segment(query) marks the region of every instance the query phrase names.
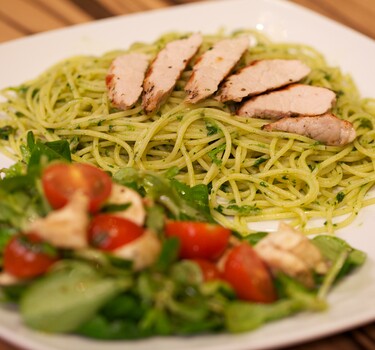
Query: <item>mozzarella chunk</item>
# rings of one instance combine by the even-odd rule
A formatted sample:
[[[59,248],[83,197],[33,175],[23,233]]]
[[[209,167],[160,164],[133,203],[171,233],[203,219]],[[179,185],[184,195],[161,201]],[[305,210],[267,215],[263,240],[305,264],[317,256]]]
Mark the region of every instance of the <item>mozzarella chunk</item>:
[[[117,184],[113,183],[111,193],[107,203],[117,205],[129,203],[130,205],[127,209],[120,211],[113,212],[112,215],[124,218],[135,223],[140,226],[144,225],[146,215],[146,211],[144,206],[142,197],[135,191],[127,187]]]
[[[119,248],[115,249],[112,253],[117,257],[132,261],[134,270],[138,271],[152,265],[157,259],[160,253],[161,249],[161,243],[156,234],[150,230],[146,230],[142,236],[131,242]]]
[[[271,233],[260,241],[254,248],[259,255],[273,271],[280,271],[298,280],[308,287],[313,287],[314,283],[313,278],[312,271],[322,274],[328,272],[328,266],[318,248],[305,236],[284,223],[280,223],[277,232]]]
[[[46,217],[37,219],[29,225],[26,231],[28,233],[35,233],[45,241],[58,248],[77,249],[88,247],[87,234],[87,229],[89,224],[88,207],[89,201],[88,197],[78,190],[74,194],[69,202],[61,209],[50,212]]]

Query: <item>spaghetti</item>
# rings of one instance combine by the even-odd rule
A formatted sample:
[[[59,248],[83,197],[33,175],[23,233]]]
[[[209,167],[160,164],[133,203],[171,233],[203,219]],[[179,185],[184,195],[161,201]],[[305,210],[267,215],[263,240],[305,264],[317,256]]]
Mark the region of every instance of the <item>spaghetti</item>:
[[[155,115],[149,116],[143,113],[140,104],[127,111],[115,110],[108,99],[105,78],[110,62],[124,51],[114,51],[99,57],[73,57],[52,67],[36,79],[15,88],[7,88],[1,92],[7,101],[0,103],[0,109],[6,116],[0,120],[0,126],[13,130],[5,140],[0,140],[1,151],[16,160],[22,159],[22,148],[28,131],[33,131],[35,135],[49,141],[65,139],[70,143],[73,160],[91,163],[113,173],[124,166],[164,173],[173,166],[178,170],[177,179],[191,185],[203,183],[212,186],[210,204],[214,217],[222,224],[243,232],[247,231],[249,223],[277,219],[287,219],[308,234],[334,231],[351,223],[361,208],[375,202],[366,195],[375,182],[375,99],[361,99],[353,81],[338,68],[329,66],[322,55],[312,48],[304,45],[274,43],[255,31],[238,31],[233,36],[247,34],[256,39],[256,45],[252,46],[239,63],[239,68],[254,60],[269,58],[299,59],[311,67],[312,71],[303,83],[330,88],[337,94],[337,102],[333,111],[336,115],[353,123],[358,137],[352,144],[342,147],[326,146],[306,137],[290,133],[262,131],[261,127],[268,121],[232,115],[232,104],[224,104],[211,98],[194,105],[185,106],[183,88],[190,75],[193,62],[182,75],[169,99]],[[154,55],[168,42],[182,36],[173,32],[150,44],[135,44],[128,50]],[[220,33],[205,37],[200,54],[226,35]],[[318,227],[311,223],[317,218],[324,218],[325,224]]]

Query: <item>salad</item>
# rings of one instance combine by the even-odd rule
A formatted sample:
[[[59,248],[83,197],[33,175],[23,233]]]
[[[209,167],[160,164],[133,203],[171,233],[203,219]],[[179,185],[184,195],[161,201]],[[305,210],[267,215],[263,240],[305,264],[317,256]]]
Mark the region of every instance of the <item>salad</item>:
[[[3,176],[0,182],[0,237],[1,267],[0,280],[3,302],[16,304],[23,322],[32,329],[52,333],[72,333],[99,339],[135,339],[159,335],[182,335],[212,332],[243,332],[252,330],[266,323],[304,311],[320,311],[327,308],[326,296],[334,284],[366,261],[366,254],[351,247],[338,237],[321,235],[310,239],[283,223],[275,233],[259,232],[243,236],[219,225],[212,218],[208,202],[210,187],[203,185],[190,187],[176,180],[177,170],[171,167],[163,176],[130,168],[121,169],[112,176],[90,165],[71,162],[69,143],[65,141],[41,142],[30,131],[23,149],[24,160],[7,169],[2,169]]]

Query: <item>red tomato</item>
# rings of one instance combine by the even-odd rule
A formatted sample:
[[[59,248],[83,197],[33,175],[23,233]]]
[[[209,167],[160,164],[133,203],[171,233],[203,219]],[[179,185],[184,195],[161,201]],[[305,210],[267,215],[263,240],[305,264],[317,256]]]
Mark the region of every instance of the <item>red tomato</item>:
[[[108,214],[100,214],[92,219],[88,233],[90,243],[95,247],[107,251],[111,251],[122,246],[127,244],[141,236],[144,232],[143,228],[132,222],[127,219]]]
[[[42,174],[42,181],[44,192],[49,202],[54,209],[58,209],[66,205],[74,193],[78,190],[82,191],[90,198],[89,207],[90,212],[97,212],[103,203],[110,195],[112,186],[112,181],[109,175],[103,171],[91,165],[80,163],[71,164],[65,163],[57,163],[47,167]]]
[[[202,259],[193,259],[194,262],[198,264],[201,270],[203,275],[204,281],[208,281],[217,280],[221,279],[221,275],[218,269],[215,264],[208,260]]]
[[[231,234],[231,231],[219,225],[199,222],[179,221],[168,221],[165,228],[167,237],[178,237],[180,240],[180,257],[188,259],[200,258],[212,260],[217,259],[224,251],[228,244],[229,238]]]
[[[31,278],[45,273],[50,267],[54,263],[58,260],[58,258],[43,252],[43,244],[40,238],[35,234],[22,235],[20,234],[13,237],[6,246],[4,252],[4,271],[18,278]]]
[[[231,284],[240,299],[257,302],[270,303],[276,300],[276,294],[271,275],[266,265],[259,257],[251,246],[245,242],[232,249],[229,253],[225,262],[223,278]]]

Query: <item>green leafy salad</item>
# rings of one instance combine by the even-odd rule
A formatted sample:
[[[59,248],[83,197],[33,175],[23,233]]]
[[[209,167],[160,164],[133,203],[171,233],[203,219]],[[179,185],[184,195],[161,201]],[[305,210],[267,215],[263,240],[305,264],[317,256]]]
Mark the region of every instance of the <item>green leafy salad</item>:
[[[40,142],[29,132],[27,143],[23,148],[24,160],[3,171],[0,183],[0,242],[1,266],[0,279],[2,303],[16,304],[23,323],[36,330],[52,333],[72,333],[99,339],[135,339],[153,336],[182,335],[221,332],[243,332],[252,330],[266,323],[304,311],[319,311],[327,308],[325,298],[333,285],[365,262],[366,256],[337,237],[323,235],[310,239],[282,222],[277,232],[271,233],[261,232],[243,236],[215,223],[211,216],[208,203],[210,188],[204,185],[189,187],[174,179],[175,173],[173,168],[162,177],[151,173],[127,168],[110,175],[90,165],[71,162],[69,145],[66,141]]]

